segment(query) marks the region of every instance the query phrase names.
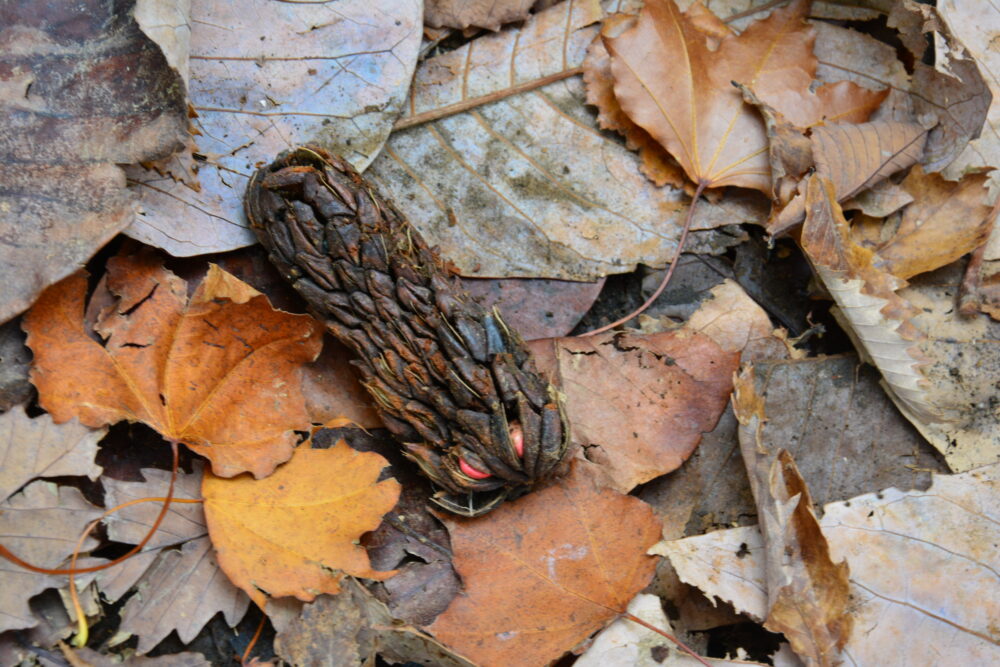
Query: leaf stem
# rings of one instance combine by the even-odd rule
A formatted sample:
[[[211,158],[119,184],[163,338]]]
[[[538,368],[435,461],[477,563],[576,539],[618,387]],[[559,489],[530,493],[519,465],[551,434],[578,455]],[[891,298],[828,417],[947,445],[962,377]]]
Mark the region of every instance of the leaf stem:
[[[623,612],[622,617],[640,625],[668,639],[684,652],[699,662],[699,663],[708,667],[713,667],[710,663],[687,646],[675,636],[627,612]]]
[[[678,263],[689,233],[693,218],[693,213],[700,197],[709,183],[700,181],[694,194],[686,216],[680,237],[673,258],[665,275],[657,289],[640,307],[619,320],[594,330],[579,335],[580,337],[593,335],[607,331],[627,322],[649,308],[656,300],[664,290],[670,281]]]
[[[532,90],[583,73],[583,66],[578,66],[519,84],[481,96],[468,99],[449,105],[401,118],[393,125],[393,131],[398,131],[453,115],[518,94]]]

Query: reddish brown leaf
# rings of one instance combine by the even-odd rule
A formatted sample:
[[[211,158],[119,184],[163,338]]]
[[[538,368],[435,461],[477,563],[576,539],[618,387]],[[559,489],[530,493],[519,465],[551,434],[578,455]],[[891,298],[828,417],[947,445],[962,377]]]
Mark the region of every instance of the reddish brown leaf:
[[[117,302],[102,312],[93,330],[106,342],[98,343],[82,322],[86,280],[82,273],[72,276],[47,291],[24,320],[35,359],[31,378],[39,390],[40,402],[58,423],[77,416],[85,424],[96,427],[125,419],[147,423],[165,436],[182,442],[211,459],[217,475],[234,475],[247,470],[263,477],[289,457],[297,439],[294,430],[309,428],[297,377],[298,367],[316,356],[320,342],[318,324],[310,318],[273,311],[264,297],[219,269],[213,269],[188,301],[185,284],[149,254],[110,259],[107,283]]]
[[[426,24],[435,27],[446,27],[463,29],[475,26],[497,31],[502,24],[517,21],[522,21],[528,17],[535,0],[427,0],[424,9],[424,20]]]
[[[546,341],[539,363],[554,370],[567,397],[566,406],[574,441],[584,447],[588,459],[604,467],[618,490],[626,492],[640,484],[677,468],[688,458],[700,440],[702,433],[710,431],[725,408],[731,388],[731,378],[738,365],[740,350],[725,349],[705,334],[683,330],[647,335],[632,333],[608,333],[590,337]],[[537,354],[542,344],[532,347]]]
[[[298,448],[290,461],[264,480],[254,480],[244,476],[226,480],[207,473],[202,486],[208,529],[222,570],[263,609],[268,598],[290,596],[309,602],[319,593],[337,593],[342,573],[374,579],[385,579],[395,573],[372,570],[365,550],[358,542],[361,535],[377,527],[385,513],[397,503],[400,486],[395,480],[376,481],[387,461],[371,452],[357,452],[343,442],[328,450]]]
[[[440,640],[484,666],[516,664],[546,664],[573,647],[624,611],[630,599],[650,581],[656,563],[644,551],[658,538],[660,526],[649,507],[637,499],[598,487],[578,462],[575,471],[552,486],[503,505],[487,517],[475,520],[448,519],[457,569],[465,582],[466,595],[457,597],[445,613],[429,628]]]

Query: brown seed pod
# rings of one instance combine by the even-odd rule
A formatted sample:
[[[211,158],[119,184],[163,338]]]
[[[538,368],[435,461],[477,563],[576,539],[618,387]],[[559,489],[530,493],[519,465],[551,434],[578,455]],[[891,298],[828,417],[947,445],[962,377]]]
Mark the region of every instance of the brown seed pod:
[[[559,393],[539,376],[520,336],[503,321],[497,309],[487,310],[461,288],[437,254],[392,204],[383,198],[346,161],[310,146],[284,153],[252,176],[244,202],[249,222],[280,272],[308,302],[312,314],[359,356],[356,364],[386,426],[439,490],[431,500],[447,510],[468,516],[481,515],[553,473],[568,451],[569,430]]]

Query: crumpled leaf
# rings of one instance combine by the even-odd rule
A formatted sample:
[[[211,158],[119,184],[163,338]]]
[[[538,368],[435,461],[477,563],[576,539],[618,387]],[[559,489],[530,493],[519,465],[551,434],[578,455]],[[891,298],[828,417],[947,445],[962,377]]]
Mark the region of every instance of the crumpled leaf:
[[[3,545],[18,557],[34,565],[50,568],[60,567],[73,552],[79,536],[88,523],[101,515],[101,510],[87,502],[77,489],[59,486],[40,480],[31,483],[21,492],[0,503],[0,533],[3,537]],[[32,614],[28,604],[29,598],[48,588],[66,585],[66,577],[31,572],[0,557],[0,632],[12,629],[35,627],[40,622]],[[90,536],[83,544],[82,549],[90,549],[98,543]]]
[[[268,598],[292,596],[308,602],[320,593],[337,593],[342,573],[379,580],[392,576],[394,572],[372,570],[365,550],[357,543],[361,535],[376,528],[384,515],[398,500],[400,485],[392,479],[375,483],[386,461],[378,454],[354,451],[344,441],[331,449],[319,450],[299,447],[290,461],[264,480],[253,480],[243,476],[227,480],[207,473],[202,484],[206,518],[220,566],[234,584],[242,588],[259,607],[264,608]]]
[[[259,0],[238,2],[193,3],[189,17],[191,61],[189,97],[197,116],[192,122],[197,134],[182,156],[152,168],[132,167],[128,172],[135,194],[140,197],[141,209],[126,234],[178,257],[235,249],[256,242],[243,217],[242,198],[247,182],[258,162],[271,161],[278,152],[299,144],[312,143],[342,155],[360,169],[368,165],[381,148],[404,101],[420,45],[422,3],[415,0],[342,0],[333,5],[312,2],[278,3]]]
[[[0,500],[4,499],[36,477],[83,476],[95,479],[101,474],[102,468],[94,462],[97,451],[97,444],[106,433],[106,429],[90,429],[76,421],[56,425],[47,413],[31,419],[27,416],[23,406],[17,406],[0,417]]]
[[[35,358],[31,379],[39,389],[40,403],[58,423],[76,417],[93,428],[125,419],[145,422],[166,437],[176,439],[211,460],[216,474],[231,476],[247,470],[264,477],[290,456],[297,438],[293,430],[309,428],[297,377],[297,368],[317,355],[320,343],[320,327],[311,317],[274,311],[263,295],[214,266],[191,298],[186,300],[186,285],[150,253],[108,260],[108,284],[113,303],[100,313],[92,329],[105,340],[104,346],[93,339],[82,318],[86,277],[78,273],[46,291],[24,320]]]
[[[733,371],[738,367],[739,350],[725,349],[707,335],[685,329],[648,335],[631,332],[610,332],[593,336],[556,339],[532,345],[540,370],[554,372],[561,390],[566,396],[566,409],[574,442],[583,447],[583,456],[602,467],[611,479],[613,488],[623,492],[679,467],[697,446],[702,434],[711,430],[727,405]]]
[[[433,27],[444,27],[464,29],[474,26],[497,31],[502,24],[526,20],[536,0],[426,0],[424,22]]]
[[[811,136],[817,175],[832,182],[838,201],[846,200],[891,175],[916,163],[922,155],[927,133],[921,125],[892,121],[874,121],[869,123],[825,126],[814,129]],[[771,216],[766,225],[771,236],[781,235],[803,220],[807,206],[805,193],[800,192],[787,206]]]
[[[850,566],[855,630],[842,652],[850,664],[927,664],[930,650],[940,650],[950,664],[993,664],[998,654],[995,628],[1000,620],[1000,594],[995,573],[1000,564],[994,545],[1000,537],[991,514],[998,502],[999,465],[992,465],[958,475],[935,475],[935,482],[927,491],[902,491],[890,489],[827,505],[820,523],[834,559],[846,558]],[[765,575],[762,537],[755,527],[743,527],[658,544],[650,551],[668,557],[683,579],[710,595],[730,601],[738,610],[759,619],[766,612]],[[919,641],[913,639],[914,628],[919,628]]]
[[[600,130],[585,100],[584,86],[578,76],[494,101],[513,88],[573,70],[583,62],[587,46],[595,37],[603,13],[595,0],[559,3],[531,17],[523,26],[481,37],[458,49],[424,61],[416,72],[405,123],[424,113],[434,113],[471,100],[489,101],[470,110],[395,132],[367,172],[402,207],[430,244],[438,245],[465,277],[534,277],[586,281],[633,269],[639,262],[660,267],[673,252],[690,199],[679,189],[654,187],[640,172],[638,157]],[[692,229],[706,229],[742,221],[762,219],[766,213],[761,201],[738,195],[715,204],[699,203]]]
[[[718,46],[714,50],[688,14],[681,14],[673,0],[647,1],[634,26],[617,36],[604,36],[604,42],[612,56],[611,67],[615,81],[614,95],[629,117],[669,150],[693,182],[710,187],[736,185],[771,193],[767,138],[759,114],[744,102],[733,82],[748,86],[768,104],[782,111],[794,125],[809,127],[825,120],[865,120],[884,98],[886,93],[865,90],[850,81],[838,82],[810,90],[817,67],[813,51],[815,32],[804,21],[809,3],[797,1],[748,26],[740,35],[718,34]]]
[[[451,533],[455,565],[467,590],[428,629],[440,640],[483,666],[511,664],[544,664],[559,657],[623,611],[633,596],[649,582],[656,562],[643,554],[657,537],[660,527],[650,508],[637,499],[598,486],[578,461],[572,472],[549,487],[504,504],[484,518],[473,520],[445,519]]]
[[[276,623],[278,634],[275,640],[275,652],[288,663],[296,665],[313,665],[360,666],[376,653],[392,663],[410,662],[438,667],[472,667],[472,663],[442,645],[431,637],[411,626],[400,624],[378,600],[355,580],[349,577],[344,580],[343,590],[335,596],[319,595],[315,601],[302,606],[301,613],[287,624]]]
[[[753,366],[743,370],[735,382],[733,408],[740,425],[739,434],[740,446],[757,507],[760,526],[765,539],[766,584],[768,601],[765,627],[772,632],[780,632],[789,640],[794,651],[810,665],[835,665],[840,663],[840,653],[852,632],[852,618],[849,612],[850,595],[847,563],[832,561],[828,544],[819,527],[808,489],[788,451],[784,449],[772,450],[765,446],[762,435],[765,416],[763,398],[755,391]]]
[[[938,174],[928,174],[917,164],[900,185],[914,198],[914,202],[905,208],[897,228],[889,240],[877,247],[875,264],[878,268],[904,279],[945,266],[985,243],[992,229],[994,220],[990,215],[991,207],[989,193],[986,187],[988,173],[969,173],[957,182],[947,181]]]
[[[801,237],[802,248],[811,261],[818,276],[837,304],[848,323],[847,327],[857,341],[857,346],[880,370],[897,402],[913,418],[928,422],[941,422],[945,420],[937,406],[933,405],[927,396],[928,382],[921,368],[929,362],[916,345],[926,338],[911,322],[919,312],[895,292],[906,283],[873,265],[875,258],[872,252],[855,244],[852,239],[831,183],[817,175],[812,175],[807,183],[806,192],[807,214]]]
[[[0,198],[0,278],[4,286],[0,304],[0,323],[27,309],[43,289],[77,270],[102,246],[129,223],[133,210],[122,170],[114,164],[161,158],[180,148],[187,132],[183,82],[168,66],[158,47],[140,30],[130,13],[115,5],[93,0],[51,5],[42,17],[32,4],[6,6],[0,38],[0,117],[0,181],[5,185]]]

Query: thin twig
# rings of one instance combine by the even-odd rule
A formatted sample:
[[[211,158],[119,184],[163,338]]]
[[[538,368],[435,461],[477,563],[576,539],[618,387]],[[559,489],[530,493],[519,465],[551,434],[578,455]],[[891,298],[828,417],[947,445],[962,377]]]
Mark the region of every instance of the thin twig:
[[[580,66],[558,72],[485,95],[469,99],[453,104],[399,119],[393,126],[393,131],[398,131],[460,113],[479,106],[501,100],[511,96],[532,90],[583,73],[583,67]]]
[[[638,624],[670,640],[683,651],[703,665],[709,667],[713,667],[710,663],[687,646],[675,636],[670,634],[639,618],[627,612],[621,615],[626,619]]]

